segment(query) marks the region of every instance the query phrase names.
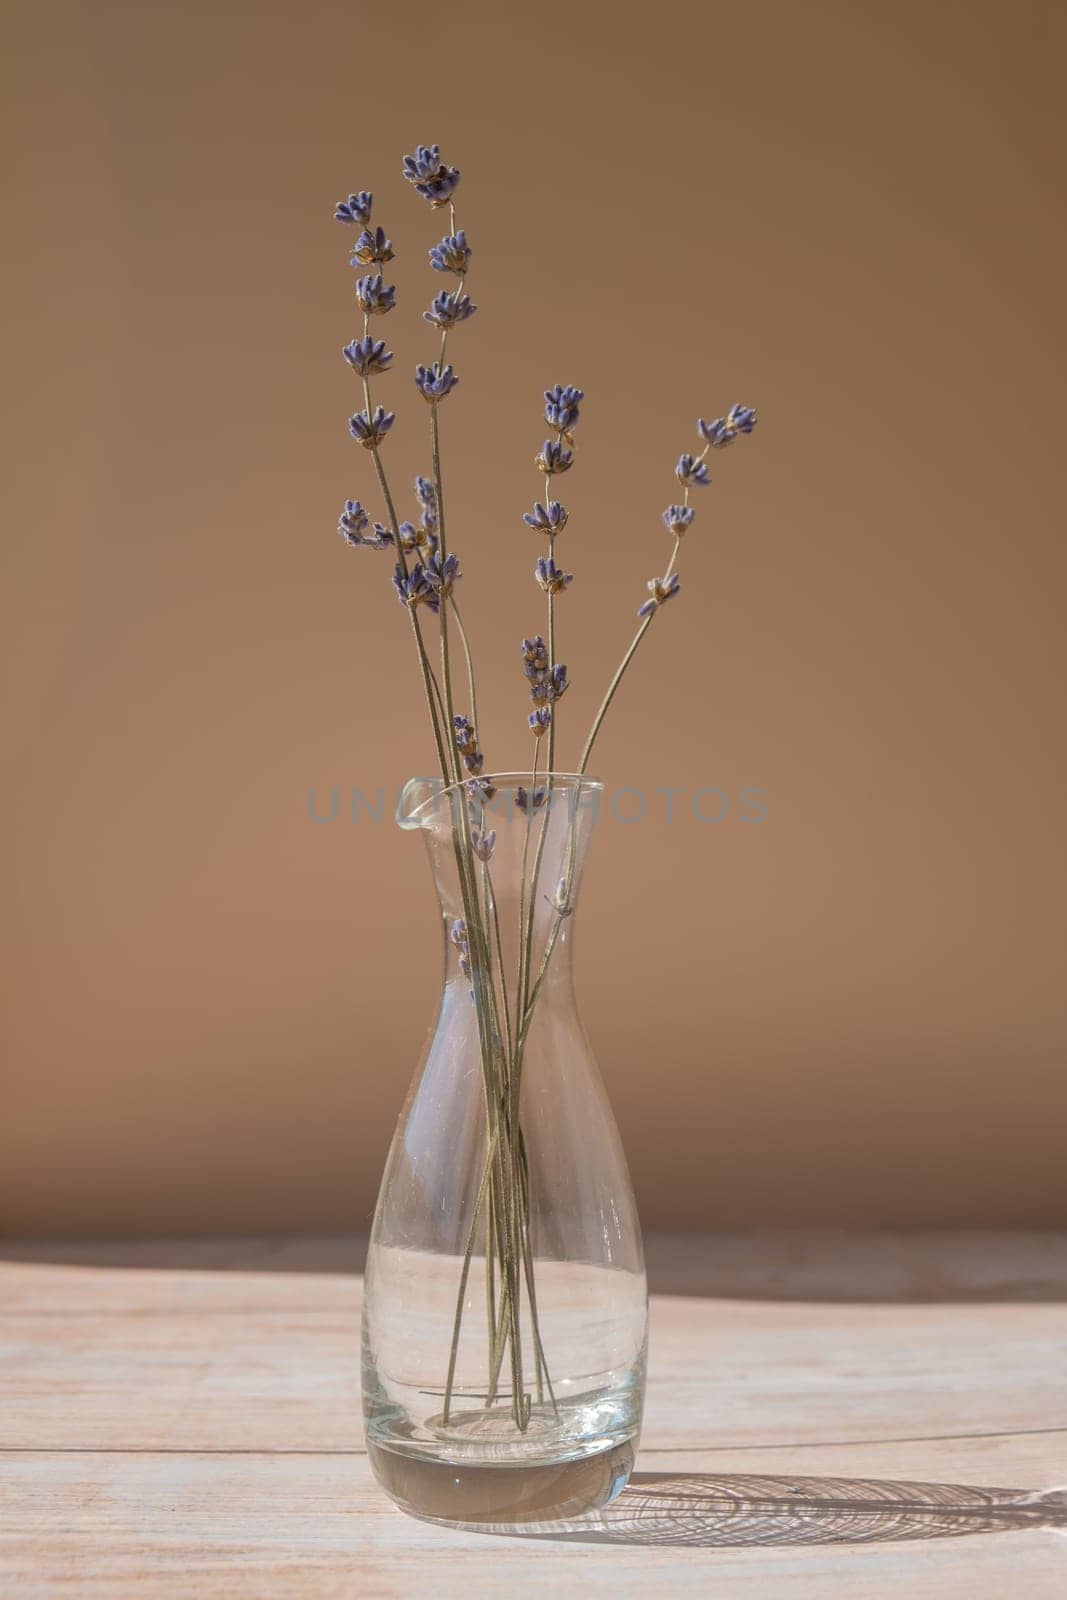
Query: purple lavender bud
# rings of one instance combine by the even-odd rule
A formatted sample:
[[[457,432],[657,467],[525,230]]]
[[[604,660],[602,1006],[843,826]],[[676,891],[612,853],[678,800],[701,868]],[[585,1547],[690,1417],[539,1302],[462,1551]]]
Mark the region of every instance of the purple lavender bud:
[[[750,434],[756,425],[757,415],[755,409],[737,404],[731,407],[726,417],[707,422],[703,419],[698,420],[698,432],[708,445],[715,449],[722,449],[731,443],[741,434]]]
[[[521,648],[524,662],[524,670],[528,678],[548,670],[548,655],[544,640],[541,635],[536,635],[531,639],[523,639]]]
[[[531,792],[527,791],[522,785],[516,787],[514,799],[517,808],[525,813],[543,806],[548,798],[548,789],[540,785]]]
[[[649,581],[647,586],[651,597],[638,608],[637,614],[641,619],[650,616],[662,605],[676,596],[680,588],[680,580],[678,574],[672,574],[669,579],[655,578]]]
[[[443,560],[439,550],[435,550],[426,563],[424,569],[427,581],[438,594],[445,597],[451,595],[454,583],[460,580],[462,575],[457,554],[449,553]]]
[[[466,768],[470,772],[477,775],[482,772],[484,765],[484,757],[478,747],[476,731],[474,726],[466,716],[456,714],[454,718],[454,737],[457,749],[462,757]]]
[[[457,233],[447,236],[429,250],[429,260],[432,268],[440,272],[450,272],[460,276],[465,275],[468,269],[472,253],[464,231],[460,229]]]
[[[545,391],[545,416],[549,426],[561,433],[569,431],[578,423],[580,402],[584,399],[584,391],[572,386],[562,386],[557,384],[551,390]]]
[[[435,208],[441,207],[448,202],[460,182],[461,174],[459,170],[442,164],[433,175],[424,182],[414,184],[415,191]]]
[[[679,505],[670,505],[663,513],[663,521],[668,530],[677,537],[681,537],[687,530],[695,517],[695,509]]]
[[[343,348],[342,353],[345,360],[362,376],[385,373],[393,360],[393,352],[386,350],[384,340],[376,340],[369,335],[359,340],[353,340]]]
[[[417,563],[406,576],[400,566],[395,567],[393,581],[400,603],[412,609],[424,603],[432,612],[437,613],[440,607],[440,600],[437,591],[427,578],[426,571],[422,563]]]
[[[396,287],[384,285],[381,273],[364,276],[357,280],[355,287],[357,299],[367,315],[384,314],[392,310],[395,304]]]
[[[354,251],[349,264],[354,267],[359,265],[384,264],[395,257],[391,242],[387,237],[383,229],[379,226],[373,232],[366,228],[359,236],[354,247]]]
[[[449,932],[449,940],[458,953],[458,963],[461,971],[466,978],[470,979],[469,940],[465,921],[461,918],[452,922]]]
[[[440,147],[436,145],[424,146],[420,144],[416,146],[414,155],[405,155],[403,159],[403,176],[410,182],[415,183],[426,179],[434,174],[440,165]]]
[[[471,840],[473,852],[478,859],[486,863],[490,860],[496,840],[496,830],[489,830],[482,833],[476,828],[471,830]]]
[[[338,532],[351,547],[361,546],[365,542],[362,537],[369,525],[369,517],[359,501],[346,500],[338,524]]]
[[[450,364],[442,366],[438,360],[430,367],[421,364],[416,367],[415,383],[419,391],[427,402],[433,403],[447,397],[456,386],[459,380]]]
[[[395,542],[392,532],[384,525],[378,521],[373,522],[374,537],[363,541],[372,548],[382,549],[392,546]]]
[[[535,463],[542,473],[554,475],[562,473],[569,469],[573,461],[573,452],[558,441],[550,441],[546,440],[539,455],[535,459]]]
[[[565,527],[568,519],[568,514],[564,506],[559,501],[550,501],[547,506],[540,503],[535,503],[532,512],[523,514],[523,520],[531,528],[552,537]]]
[[[555,594],[560,592],[572,582],[573,575],[562,571],[556,564],[553,557],[541,557],[536,563],[535,574],[537,581],[545,593]]]
[[[427,146],[417,145],[414,155],[405,156],[403,162],[403,174],[419,194],[433,205],[438,206],[446,202],[454,191],[460,180],[460,172],[440,162],[440,147],[436,145]]]
[[[535,708],[535,710],[529,713],[528,720],[529,725],[536,738],[540,738],[546,732],[552,721],[552,714],[551,707],[547,705],[542,705]]]
[[[675,471],[679,480],[688,485],[706,486],[711,482],[705,462],[688,453],[683,453],[679,459]]]
[[[420,527],[431,547],[436,545],[436,530],[438,522],[436,489],[433,481],[419,475],[415,480],[415,493],[420,505]]]
[[[379,405],[370,416],[365,409],[349,418],[349,429],[353,438],[366,448],[375,449],[395,422],[395,414],[387,411]]]
[[[556,664],[552,670],[550,686],[550,695],[554,701],[561,698],[569,686],[569,680],[567,674],[567,667],[563,664]]]
[[[370,222],[373,197],[369,191],[360,191],[359,193],[350,195],[347,200],[338,203],[334,213],[334,219],[342,223],[366,226]]]
[[[450,328],[472,316],[478,308],[471,303],[469,296],[457,291],[441,291],[434,299],[429,309],[423,315],[425,320],[443,329]]]

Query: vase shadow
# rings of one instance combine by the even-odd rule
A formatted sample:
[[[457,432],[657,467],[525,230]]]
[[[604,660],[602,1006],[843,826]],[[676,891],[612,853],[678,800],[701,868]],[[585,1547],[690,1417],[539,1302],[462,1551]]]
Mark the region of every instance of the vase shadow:
[[[637,1472],[615,1501],[601,1511],[554,1524],[514,1525],[492,1531],[522,1537],[590,1543],[708,1548],[840,1545],[935,1539],[1040,1528],[1067,1531],[1067,1490],[1057,1488],[1038,1492],[934,1483],[865,1479],[744,1474]]]

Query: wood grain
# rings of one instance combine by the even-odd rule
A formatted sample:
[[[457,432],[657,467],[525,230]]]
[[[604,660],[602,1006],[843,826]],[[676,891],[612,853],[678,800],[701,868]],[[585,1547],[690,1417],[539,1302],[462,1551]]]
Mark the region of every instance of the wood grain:
[[[650,1241],[653,1294],[651,1384],[636,1483],[607,1513],[530,1536],[484,1535],[432,1528],[397,1514],[372,1483],[363,1449],[358,1400],[358,1240],[228,1241],[178,1245],[0,1246],[0,1591],[14,1598],[76,1593],[132,1596],[376,1596],[541,1594],[684,1595],[926,1597],[1061,1599],[1067,1591],[1067,1466],[1067,1249],[1050,1236],[792,1237],[674,1237]]]

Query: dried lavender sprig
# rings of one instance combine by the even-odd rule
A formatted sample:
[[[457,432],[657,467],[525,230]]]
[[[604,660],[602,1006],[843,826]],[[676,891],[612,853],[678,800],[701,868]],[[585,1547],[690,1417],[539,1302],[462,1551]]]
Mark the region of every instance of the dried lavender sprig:
[[[651,598],[639,608],[640,625],[616,672],[594,719],[577,767],[578,774],[584,774],[598,733],[620,683],[645,633],[662,605],[679,593],[679,581],[674,571],[680,552],[682,537],[694,518],[689,499],[691,488],[707,486],[710,481],[706,466],[706,457],[710,449],[732,441],[740,433],[752,433],[757,420],[755,408],[734,405],[726,417],[709,424],[700,419],[697,425],[698,433],[706,442],[698,457],[684,452],[674,470],[684,487],[682,507],[670,506],[662,518],[674,536],[674,545],[665,575],[649,582]]]
[[[457,758],[451,739],[443,736],[447,715],[442,695],[429,663],[419,624],[416,604],[408,607],[417,648],[431,723],[443,775],[446,782],[457,773]],[[369,379],[374,362],[358,357],[364,389],[366,416],[369,425],[378,418],[378,427],[372,434],[369,426],[364,441],[371,450],[391,522],[398,559],[397,574],[406,585],[410,580],[399,532],[400,527],[378,447],[384,429],[372,404]],[[364,313],[364,343],[369,339],[369,315],[392,309],[395,291],[385,289],[378,274],[376,280],[361,281],[360,299]],[[494,1003],[490,994],[490,1005],[477,1005],[487,1109],[495,1102],[496,1090],[491,1087],[492,1057],[489,1034]],[[338,207],[339,220],[369,222],[369,196],[355,196],[358,206]],[[465,910],[470,908],[474,887],[472,870],[468,873],[462,851],[456,850]],[[484,993],[484,973],[487,967],[480,959],[474,975],[475,988]],[[447,569],[442,569],[442,588],[447,588]],[[454,1371],[455,1346],[448,1370]]]
[[[412,605],[409,610],[433,737],[444,781],[449,782],[451,769],[450,756],[455,759],[449,742],[444,738],[443,727],[445,717],[443,699],[426,652],[416,608]],[[397,550],[397,571],[406,579],[408,575],[406,556],[399,534],[400,524],[378,447],[382,433],[380,424],[375,436],[360,440],[370,449],[389,520],[389,530]],[[371,422],[383,408],[373,406],[370,376],[376,365],[372,355],[380,342],[371,340],[369,329],[370,307],[366,298],[360,297],[363,311],[363,337],[359,344],[365,349],[370,348],[372,358],[364,360],[360,355],[353,364],[361,378],[365,403],[363,415]],[[345,224],[370,225],[372,197],[369,191],[360,191],[336,207],[335,218]]]
[[[579,420],[584,391],[574,386],[557,384],[544,392],[544,413],[546,422],[556,435],[555,440],[546,440],[534,462],[545,477],[545,503],[537,502],[532,513],[524,514],[524,520],[530,526],[545,533],[548,541],[547,555],[536,563],[535,575],[547,598],[548,669],[550,674],[555,664],[555,595],[571,582],[573,575],[563,573],[556,567],[553,557],[553,540],[569,520],[565,508],[551,497],[552,477],[570,469],[574,459],[573,431]],[[549,707],[547,762],[549,773],[555,769],[556,720]],[[546,730],[531,714],[530,723],[537,739]],[[535,865],[535,874],[539,870],[545,832],[543,828]],[[532,928],[533,910],[531,905],[530,920]]]
[[[529,1400],[523,1385],[517,1273],[523,1240],[511,1187],[509,1141],[501,1146],[500,1203],[502,1212],[492,1230],[500,1245],[502,1267],[505,1277],[501,1316],[507,1301],[512,1369],[512,1405],[517,1426],[523,1432],[529,1420]],[[457,235],[453,195],[460,173],[439,162],[439,148],[419,146],[413,156],[405,159],[405,175],[432,205],[450,204],[451,239]],[[466,253],[456,290],[436,297],[426,319],[441,327],[441,342],[436,368],[443,373],[449,329],[473,314],[474,307],[462,290],[470,253]],[[443,395],[429,394],[432,455],[440,558],[447,558],[447,536],[440,454],[438,406]],[[473,1227],[467,1245],[461,1287],[455,1314],[452,1345],[443,1404],[443,1417],[449,1416],[466,1278],[474,1242]],[[443,687],[449,721],[454,718],[446,606],[441,608],[441,655]],[[461,850],[457,844],[457,859],[466,906],[468,875],[463,859],[472,842],[464,833]],[[495,1009],[495,989],[491,982],[485,1010]],[[492,1127],[495,1111],[487,1098],[487,1117]],[[484,1042],[483,1006],[478,1006],[479,1023]],[[481,952],[488,968],[489,947],[485,941]],[[487,1092],[491,1065],[485,1061]],[[469,663],[469,650],[464,637],[464,645]],[[491,1336],[495,1344],[495,1329],[491,1326]]]

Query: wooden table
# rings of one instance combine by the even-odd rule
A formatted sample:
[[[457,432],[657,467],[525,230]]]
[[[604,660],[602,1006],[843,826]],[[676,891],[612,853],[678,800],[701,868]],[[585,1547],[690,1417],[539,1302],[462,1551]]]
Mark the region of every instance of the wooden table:
[[[478,1535],[425,1525],[396,1513],[373,1484],[362,1445],[358,1405],[359,1241],[342,1239],[93,1246],[0,1245],[0,1592],[9,1600],[89,1594],[102,1600],[396,1597],[610,1596],[929,1600],[1063,1600],[1067,1593],[1067,1482],[1067,1240],[1052,1235],[784,1236],[665,1236],[649,1241],[653,1338],[646,1429],[634,1483],[608,1511],[541,1533]]]

